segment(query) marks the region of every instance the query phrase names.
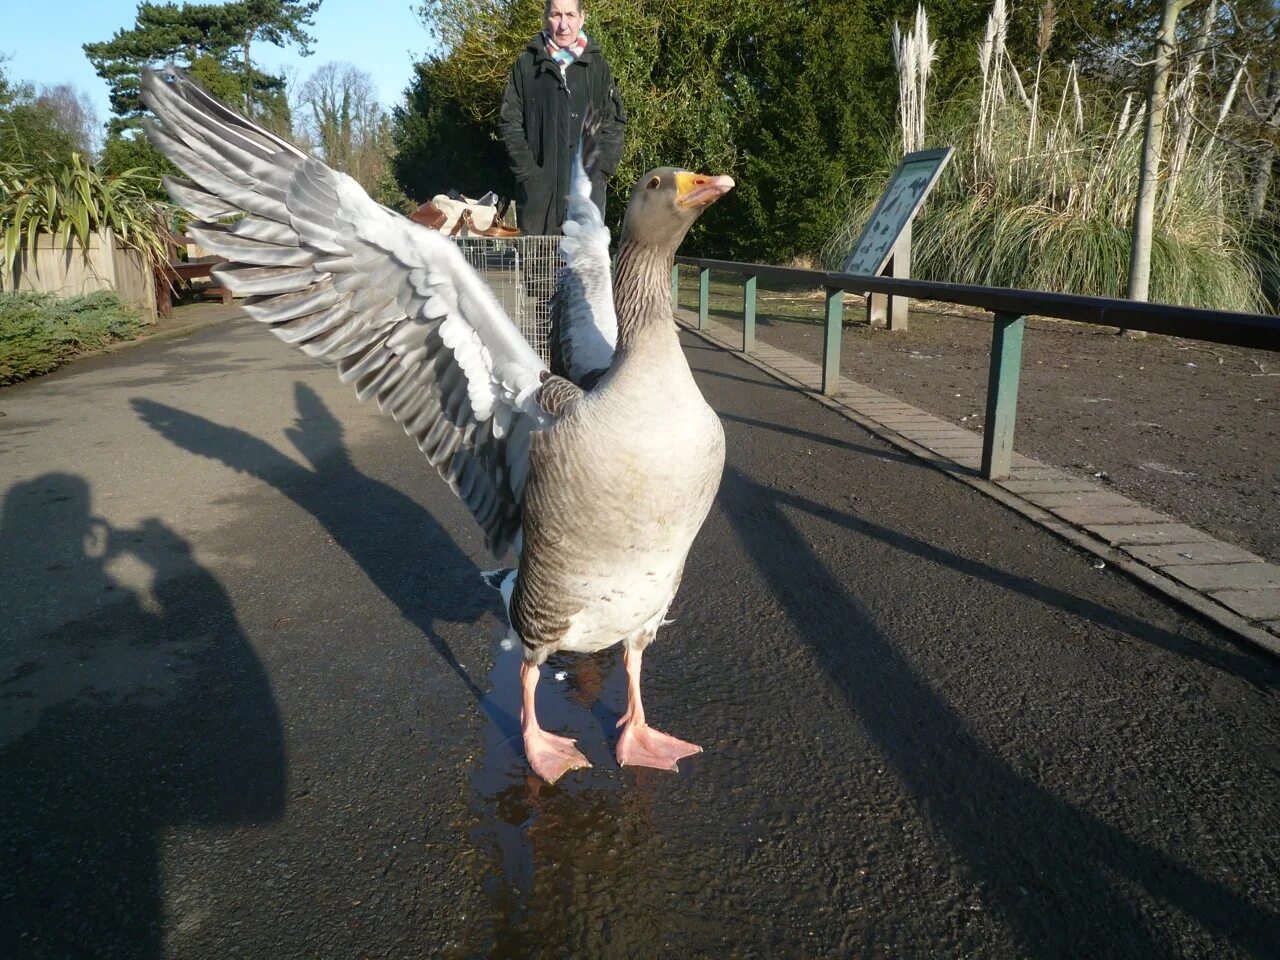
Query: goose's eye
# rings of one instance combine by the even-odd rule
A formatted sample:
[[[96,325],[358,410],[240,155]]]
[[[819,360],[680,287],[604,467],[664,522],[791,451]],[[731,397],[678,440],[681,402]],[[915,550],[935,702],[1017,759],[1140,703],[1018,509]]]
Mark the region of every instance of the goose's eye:
[[[659,176],[655,176],[647,183],[646,188],[650,190],[657,189],[661,184],[661,180]]]

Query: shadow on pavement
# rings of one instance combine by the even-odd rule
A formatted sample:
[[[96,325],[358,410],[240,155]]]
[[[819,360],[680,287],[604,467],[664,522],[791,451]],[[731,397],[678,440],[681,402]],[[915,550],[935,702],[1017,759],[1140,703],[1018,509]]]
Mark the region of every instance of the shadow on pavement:
[[[352,463],[341,424],[312,389],[296,383],[297,425],[285,433],[311,466],[308,470],[249,433],[144,398],[131,401],[135,410],[146,423],[176,446],[250,475],[274,487],[313,516],[374,583],[429,640],[435,650],[482,706],[486,696],[433,626],[437,619],[455,623],[471,623],[500,606],[498,595],[482,586],[476,567],[433,516],[405,494],[360,472]]]
[[[484,693],[433,628],[436,621],[474,622],[484,614],[499,612],[498,594],[482,586],[474,564],[430,513],[404,494],[357,471],[344,444],[342,426],[313,391],[299,384],[294,390],[299,422],[286,435],[311,466],[301,466],[256,436],[153,401],[135,398],[132,406],[148,425],[182,449],[216,461],[272,485],[313,516],[407,618],[430,639],[438,654],[468,687],[486,718],[483,749],[472,773],[472,822],[467,832],[491,912],[470,922],[468,955],[526,956],[543,937],[561,929],[562,918],[543,915],[537,891],[542,883],[569,884],[589,864],[606,857],[618,839],[599,828],[621,806],[645,807],[648,791],[642,787],[628,796],[612,755],[620,704],[625,703],[625,681],[615,650],[594,656],[565,656],[549,660],[539,692],[539,713],[547,728],[583,737],[582,747],[597,766],[550,788],[529,772],[520,735],[519,645],[498,651]]]
[[[740,376],[709,368],[705,367],[692,367],[698,376],[712,377],[722,380],[748,384],[755,388],[759,388],[790,392],[794,392],[796,388],[789,385],[772,380],[753,379],[748,376]],[[685,350],[690,350],[689,343],[684,343]]]
[[[886,638],[809,545],[783,509],[800,510],[962,572],[987,579],[1085,617],[1105,617],[1106,623],[1168,647],[1173,636],[1045,587],[993,569],[871,523],[765,487],[730,466],[722,488],[722,503],[736,534],[786,612],[911,797],[970,868],[988,906],[1005,920],[1023,955],[1031,957],[1074,955],[1164,956],[1172,949],[1135,909],[1127,885],[1137,886],[1210,932],[1211,936],[1263,957],[1280,941],[1280,916],[1240,898],[1236,893],[1075,807],[1015,772],[968,732],[964,720],[946,705]]]
[[[10,615],[0,644],[0,897],[0,955],[7,957],[160,957],[162,953],[163,904],[159,836],[178,827],[264,825],[283,814],[286,765],[281,725],[269,681],[219,582],[194,561],[190,545],[156,519],[146,519],[135,529],[118,529],[92,514],[91,489],[81,477],[53,472],[11,488],[0,511],[0,582],[40,594],[24,597],[23,611],[42,610],[42,615]],[[117,558],[142,565],[153,586],[143,593],[124,587],[106,569]]]
[[[908,466],[933,469],[932,467],[920,458],[913,455],[900,452],[886,445],[879,447],[858,444],[829,435],[799,428],[786,426],[775,422],[718,411],[717,414],[722,421],[732,422],[753,428],[766,430],[809,442],[832,447],[849,452],[863,454],[883,461],[897,463]]]
[[[854,533],[882,542],[908,554],[1035,600],[1047,606],[1126,633],[1134,639],[1230,673],[1262,689],[1275,686],[1274,674],[1255,656],[1198,644],[1189,638],[1085,598],[963,556],[871,521],[838,511],[793,494],[771,490],[777,504],[800,510]]]

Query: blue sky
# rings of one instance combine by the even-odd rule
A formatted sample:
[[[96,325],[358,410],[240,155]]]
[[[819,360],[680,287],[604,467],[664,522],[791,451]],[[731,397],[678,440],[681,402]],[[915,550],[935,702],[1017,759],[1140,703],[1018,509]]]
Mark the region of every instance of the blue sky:
[[[433,48],[432,41],[407,0],[324,0],[315,17],[313,53],[307,58],[266,45],[258,45],[253,52],[255,63],[267,71],[295,70],[303,81],[318,67],[329,61],[348,61],[373,77],[381,102],[390,107],[410,81],[412,63]],[[96,75],[80,47],[85,43],[109,39],[117,30],[134,26],[137,7],[135,0],[38,0],[6,4],[3,27],[0,31],[0,54],[8,56],[4,68],[12,80],[44,84],[70,83],[89,95],[103,123],[110,117],[107,86]]]

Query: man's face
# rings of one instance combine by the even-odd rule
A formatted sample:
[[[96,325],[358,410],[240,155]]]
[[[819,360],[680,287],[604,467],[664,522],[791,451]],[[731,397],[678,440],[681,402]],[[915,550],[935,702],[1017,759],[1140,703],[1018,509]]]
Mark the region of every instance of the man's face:
[[[546,9],[545,27],[548,34],[557,46],[566,47],[575,40],[584,22],[584,16],[579,10],[577,0],[551,0]]]

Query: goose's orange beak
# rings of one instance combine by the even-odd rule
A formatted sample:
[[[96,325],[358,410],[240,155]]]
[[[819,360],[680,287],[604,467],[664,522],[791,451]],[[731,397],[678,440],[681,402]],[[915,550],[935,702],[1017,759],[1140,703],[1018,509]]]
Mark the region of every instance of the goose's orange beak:
[[[710,176],[684,171],[676,173],[677,201],[681,207],[707,207],[735,187],[735,181],[730,176]]]

